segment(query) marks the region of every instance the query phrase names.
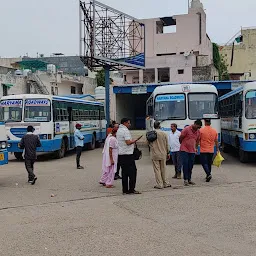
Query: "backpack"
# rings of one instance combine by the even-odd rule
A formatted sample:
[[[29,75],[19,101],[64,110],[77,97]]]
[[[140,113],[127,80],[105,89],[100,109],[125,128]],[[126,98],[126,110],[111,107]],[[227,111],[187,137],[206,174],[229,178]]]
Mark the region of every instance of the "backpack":
[[[149,131],[148,133],[147,131],[146,137],[149,143],[150,142],[151,143],[155,141],[156,139],[157,141],[157,132],[155,131]]]

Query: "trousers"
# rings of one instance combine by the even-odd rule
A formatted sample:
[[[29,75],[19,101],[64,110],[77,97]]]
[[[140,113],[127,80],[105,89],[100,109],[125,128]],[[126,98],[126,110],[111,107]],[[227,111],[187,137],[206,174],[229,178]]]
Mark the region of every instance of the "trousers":
[[[33,181],[35,177],[34,170],[34,166],[35,160],[27,159],[25,159],[25,166],[28,173],[28,179],[29,181]]]
[[[194,164],[195,157],[195,153],[190,153],[182,151],[181,150],[181,155],[183,168],[183,172],[184,180],[187,181],[191,181],[192,177],[192,171]]]
[[[76,148],[76,161],[77,167],[80,167],[80,159],[83,148],[84,147],[78,146]]]
[[[119,155],[118,160],[122,170],[122,187],[123,193],[132,193],[135,191],[137,175],[137,170],[135,162],[133,155]]]
[[[155,173],[155,177],[157,185],[158,188],[162,188],[167,186],[168,185],[169,185],[166,175],[166,160],[152,160],[154,172]]]
[[[181,161],[180,153],[179,151],[177,152],[172,152],[172,158],[173,164],[175,167],[175,173],[176,175],[181,173],[182,164]]]
[[[200,153],[200,159],[202,166],[204,170],[208,177],[209,176],[211,175],[212,166],[213,158],[214,153]]]

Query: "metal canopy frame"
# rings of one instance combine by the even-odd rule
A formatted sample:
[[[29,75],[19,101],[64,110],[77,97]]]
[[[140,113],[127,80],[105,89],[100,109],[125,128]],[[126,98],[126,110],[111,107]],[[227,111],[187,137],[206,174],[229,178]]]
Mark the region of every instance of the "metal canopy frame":
[[[115,69],[119,70],[125,67],[129,67],[133,69],[144,68],[145,66],[145,25],[135,18],[95,0],[80,0],[79,4],[80,10],[80,57],[83,62],[90,70],[94,70],[98,68],[107,66],[111,70]]]

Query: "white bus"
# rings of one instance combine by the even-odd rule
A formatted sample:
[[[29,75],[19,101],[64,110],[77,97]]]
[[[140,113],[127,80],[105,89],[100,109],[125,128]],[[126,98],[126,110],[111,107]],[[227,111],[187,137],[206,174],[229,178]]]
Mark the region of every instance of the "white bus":
[[[104,105],[98,102],[78,99],[74,96],[67,96],[63,97],[59,96],[28,94],[21,94],[2,97],[0,104],[7,133],[8,139],[8,151],[13,153],[17,159],[22,159],[22,150],[19,149],[18,145],[21,139],[26,132],[27,126],[32,125],[35,129],[35,133],[39,135],[42,145],[42,147],[38,149],[38,152],[55,152],[58,158],[63,158],[66,152],[74,148],[75,147],[74,136],[75,125],[79,122],[82,126],[81,132],[84,134],[84,144],[88,144],[89,149],[94,149],[98,144],[106,138],[106,122],[105,118]]]
[[[221,97],[220,98],[220,111],[221,119],[222,139],[222,143],[223,151],[228,152],[232,147],[239,150],[239,157],[241,162],[245,162],[249,161],[250,153],[256,153],[256,82],[252,82],[246,84],[227,94]]]
[[[220,126],[220,119],[218,113],[218,93],[215,86],[208,84],[178,84],[174,85],[160,86],[156,88],[150,97],[147,102],[147,118],[146,125],[148,131],[153,130],[154,121],[160,121],[162,130],[167,132],[171,132],[171,124],[176,123],[180,131],[186,127],[194,123],[196,119],[210,118],[212,122],[212,127],[216,129],[219,135],[219,142],[221,129]]]

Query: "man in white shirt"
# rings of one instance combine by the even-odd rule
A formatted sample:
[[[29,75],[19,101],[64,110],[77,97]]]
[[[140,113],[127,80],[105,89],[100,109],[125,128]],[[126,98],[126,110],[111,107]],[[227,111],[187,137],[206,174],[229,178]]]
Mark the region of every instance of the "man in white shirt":
[[[118,147],[119,153],[118,161],[121,167],[122,171],[122,184],[123,194],[139,194],[141,193],[135,190],[137,174],[137,170],[135,162],[133,155],[134,149],[134,145],[142,136],[136,140],[132,140],[131,134],[128,128],[130,128],[131,124],[130,119],[126,118],[121,119],[121,123],[117,132]]]
[[[175,167],[175,175],[172,177],[175,179],[181,179],[181,167],[182,167],[180,155],[180,143],[179,139],[181,134],[181,132],[177,130],[177,124],[173,123],[172,125],[171,123],[171,131],[169,135],[169,139],[170,149],[172,157],[173,164]]]

